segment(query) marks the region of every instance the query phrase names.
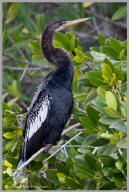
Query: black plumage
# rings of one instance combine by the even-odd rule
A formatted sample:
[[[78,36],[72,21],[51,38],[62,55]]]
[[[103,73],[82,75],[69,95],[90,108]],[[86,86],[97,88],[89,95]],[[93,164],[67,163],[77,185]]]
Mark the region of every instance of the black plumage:
[[[37,88],[35,92],[28,112],[25,123],[23,133],[23,144],[21,148],[20,156],[18,165],[17,169],[18,168],[37,151],[44,146],[48,144],[55,144],[60,139],[61,133],[70,116],[72,112],[73,106],[73,98],[71,89],[74,70],[72,63],[72,61],[70,57],[66,51],[60,48],[55,48],[53,45],[53,37],[57,30],[58,31],[69,25],[87,20],[85,17],[85,19],[81,19],[73,21],[56,21],[47,25],[44,32],[42,36],[42,41],[41,43],[44,56],[48,61],[53,63],[56,67],[55,71],[51,72],[45,79]]]

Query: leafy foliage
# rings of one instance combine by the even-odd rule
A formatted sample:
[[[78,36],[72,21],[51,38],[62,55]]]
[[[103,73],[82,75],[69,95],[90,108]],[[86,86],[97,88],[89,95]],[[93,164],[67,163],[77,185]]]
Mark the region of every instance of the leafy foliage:
[[[121,42],[112,37],[108,39],[98,32],[98,37],[99,47],[90,47],[88,51],[84,52],[81,47],[77,38],[72,33],[68,32],[64,34],[57,32],[54,38],[54,45],[65,49],[71,56],[75,70],[73,79],[72,90],[74,98],[74,108],[72,116],[75,122],[79,122],[82,134],[72,141],[70,146],[66,146],[67,158],[62,150],[56,155],[43,164],[42,161],[56,151],[56,148],[51,148],[48,153],[42,154],[32,161],[21,176],[17,178],[17,185],[13,187],[13,181],[12,174],[15,170],[17,165],[19,155],[20,147],[22,143],[22,130],[24,123],[25,115],[17,101],[22,100],[29,103],[30,99],[21,93],[21,82],[15,79],[20,76],[19,72],[14,75],[10,70],[11,77],[9,74],[10,79],[6,79],[3,83],[4,92],[3,99],[3,143],[2,147],[3,151],[3,189],[8,190],[16,189],[23,190],[85,190],[111,190],[126,189],[127,165],[126,159],[127,153],[127,77],[127,41]],[[39,38],[44,26],[45,15],[41,14],[37,15],[34,22],[26,13],[30,5],[26,6],[24,4],[12,3],[7,12],[6,24],[10,23],[17,17],[24,22],[9,28],[9,33],[12,40],[16,42],[14,47],[8,48],[10,41],[8,37],[3,39],[3,50],[13,56],[18,55],[21,62],[18,64],[22,67],[25,67],[24,59],[20,54],[18,50],[24,47],[27,54],[27,59],[31,58],[33,64],[43,62],[48,62],[41,56],[41,48]],[[78,131],[78,129],[73,129],[65,134],[71,139]],[[41,175],[44,168],[47,178]],[[28,71],[27,74],[33,77],[33,72]],[[59,145],[66,143],[61,138]],[[7,33],[4,23],[3,34]],[[70,125],[71,120],[67,123],[66,128]],[[17,66],[17,61],[15,61],[13,66]],[[8,59],[4,55],[4,60]],[[15,13],[14,9],[18,10]],[[5,7],[9,5],[5,4]]]

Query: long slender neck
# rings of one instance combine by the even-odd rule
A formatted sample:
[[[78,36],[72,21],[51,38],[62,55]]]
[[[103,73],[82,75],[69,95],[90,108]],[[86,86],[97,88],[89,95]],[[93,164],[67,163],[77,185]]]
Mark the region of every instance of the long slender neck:
[[[71,65],[72,63],[71,59],[70,58],[70,57],[67,52],[60,48],[55,48],[53,45],[53,37],[55,33],[56,32],[49,27],[46,27],[46,28],[43,34],[42,35],[42,43],[41,41],[42,49],[43,53],[46,59],[50,62],[54,64],[57,68],[64,67],[67,65]]]

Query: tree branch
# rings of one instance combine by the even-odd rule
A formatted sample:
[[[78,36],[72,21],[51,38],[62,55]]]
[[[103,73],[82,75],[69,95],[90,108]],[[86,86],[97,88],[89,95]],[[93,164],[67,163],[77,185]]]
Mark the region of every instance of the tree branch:
[[[42,162],[44,163],[50,159],[54,156],[62,149],[73,140],[77,137],[83,133],[79,132],[77,134],[68,141],[63,145],[56,151],[51,155],[43,161]]]
[[[6,54],[4,51],[3,56],[5,56],[15,61],[22,63],[27,64],[26,61],[22,60],[7,54],[7,52]],[[30,64],[31,64],[31,63],[30,62]]]
[[[76,124],[71,126],[65,130],[63,131],[62,136],[64,135],[71,130],[80,126],[82,125],[79,123]]]
[[[22,74],[20,78],[20,81],[22,81],[27,70],[30,63],[29,62],[24,54],[21,50],[21,49],[16,47],[16,48],[24,59],[26,64],[26,68],[25,66],[23,73],[22,71]],[[9,35],[9,38],[13,45],[14,43],[15,45],[15,42]]]
[[[39,66],[35,67],[28,67],[28,70],[48,70],[52,69],[48,66]],[[7,66],[3,66],[3,69],[8,69],[15,70],[22,71],[25,69],[23,67],[19,67]]]
[[[127,29],[127,24],[119,21],[116,21],[116,22],[108,18],[103,16],[96,13],[95,12],[95,17],[97,17],[110,23],[117,26],[122,28]],[[87,10],[87,13],[92,14],[90,13],[94,13],[94,12]]]

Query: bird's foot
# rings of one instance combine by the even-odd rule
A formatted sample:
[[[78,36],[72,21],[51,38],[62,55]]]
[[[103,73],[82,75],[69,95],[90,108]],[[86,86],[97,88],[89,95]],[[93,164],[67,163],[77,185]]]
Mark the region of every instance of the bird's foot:
[[[51,144],[46,144],[45,147],[44,153],[45,151],[45,153],[48,152],[49,148],[53,145]]]
[[[47,176],[44,170],[43,170],[39,172],[41,173],[41,175],[45,178],[47,178]]]

